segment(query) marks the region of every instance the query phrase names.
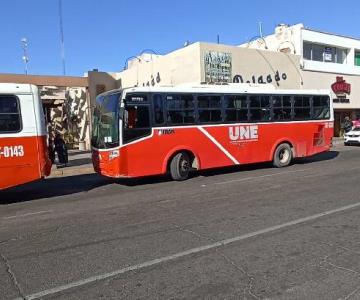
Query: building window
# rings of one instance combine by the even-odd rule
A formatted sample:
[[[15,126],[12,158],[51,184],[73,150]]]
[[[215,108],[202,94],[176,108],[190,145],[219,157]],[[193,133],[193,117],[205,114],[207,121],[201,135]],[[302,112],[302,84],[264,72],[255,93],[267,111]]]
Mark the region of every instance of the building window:
[[[0,96],[0,133],[12,133],[21,131],[21,124],[22,126],[21,120],[20,107],[19,100],[14,96],[3,95],[5,96]]]
[[[355,66],[360,66],[360,51],[355,51]]]
[[[307,42],[303,42],[303,58],[307,60],[317,61],[322,62],[330,62],[334,63],[345,64],[346,62],[347,55],[348,51],[348,49],[343,48],[339,48],[326,45],[316,44]]]

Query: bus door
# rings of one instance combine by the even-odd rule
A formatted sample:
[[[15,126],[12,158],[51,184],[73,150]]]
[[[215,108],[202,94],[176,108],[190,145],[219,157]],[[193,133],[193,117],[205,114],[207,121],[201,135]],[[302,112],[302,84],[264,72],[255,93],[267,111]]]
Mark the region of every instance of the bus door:
[[[31,94],[27,93],[15,95],[15,94],[0,94],[0,189],[2,189],[32,181],[41,177],[38,157],[39,147],[37,137],[37,131],[36,120],[34,110],[33,98]]]
[[[148,101],[148,94],[128,94],[125,99],[125,103],[123,115],[123,133],[122,137],[123,139],[122,143],[126,154],[126,160],[131,162],[126,165],[126,169],[122,170],[129,175],[136,173],[136,170],[141,170],[141,175],[147,175],[152,173],[155,165],[159,160],[153,160],[154,151],[153,147],[147,147],[146,140],[145,143],[135,143],[146,137],[150,136],[152,131],[150,123],[150,105]]]
[[[146,94],[128,94],[125,100],[125,104],[123,120],[123,145],[147,136],[151,134],[150,117],[150,105],[147,98],[148,98]]]

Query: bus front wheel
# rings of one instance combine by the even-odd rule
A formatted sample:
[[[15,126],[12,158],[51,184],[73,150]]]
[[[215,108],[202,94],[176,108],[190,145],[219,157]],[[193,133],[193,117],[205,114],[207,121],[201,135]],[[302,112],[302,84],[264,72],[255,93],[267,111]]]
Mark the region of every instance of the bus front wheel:
[[[188,177],[190,170],[190,160],[189,155],[185,152],[180,152],[175,155],[172,159],[170,163],[170,173],[173,180],[179,181],[186,180]]]
[[[292,157],[292,150],[289,144],[285,143],[283,143],[278,146],[275,151],[273,161],[273,165],[278,168],[287,166],[291,163]]]

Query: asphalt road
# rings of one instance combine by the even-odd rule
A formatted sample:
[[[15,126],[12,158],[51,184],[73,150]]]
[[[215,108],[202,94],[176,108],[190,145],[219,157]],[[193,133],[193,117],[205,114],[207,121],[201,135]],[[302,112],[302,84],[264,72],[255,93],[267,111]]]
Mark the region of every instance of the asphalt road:
[[[164,299],[360,299],[360,147],[345,147],[339,144],[330,152],[298,162],[287,168],[276,169],[266,164],[203,172],[184,182],[173,182],[161,176],[132,181],[113,181],[94,175],[53,178],[0,193],[0,299]]]

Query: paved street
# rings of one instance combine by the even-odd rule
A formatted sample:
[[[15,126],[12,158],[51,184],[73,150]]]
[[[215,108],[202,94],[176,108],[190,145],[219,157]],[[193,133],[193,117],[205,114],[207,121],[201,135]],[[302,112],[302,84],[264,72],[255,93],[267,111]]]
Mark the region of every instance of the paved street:
[[[121,181],[109,180],[94,174],[52,178],[0,193],[0,299],[7,299],[157,299],[360,299],[360,147],[345,147],[339,143],[332,151],[306,160],[302,160],[287,168],[276,169],[267,164],[203,172],[184,182],[174,182],[162,177]]]

